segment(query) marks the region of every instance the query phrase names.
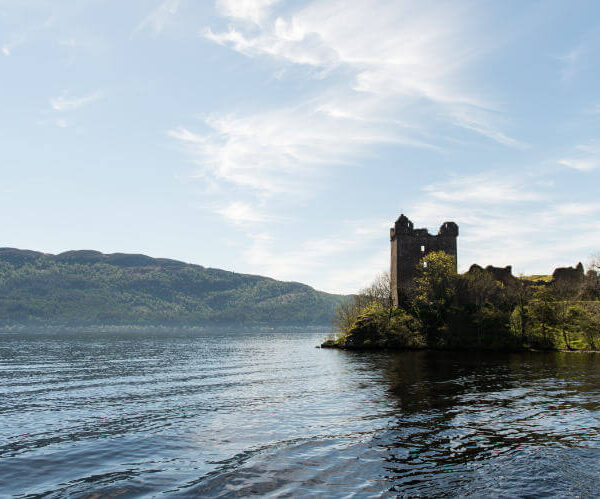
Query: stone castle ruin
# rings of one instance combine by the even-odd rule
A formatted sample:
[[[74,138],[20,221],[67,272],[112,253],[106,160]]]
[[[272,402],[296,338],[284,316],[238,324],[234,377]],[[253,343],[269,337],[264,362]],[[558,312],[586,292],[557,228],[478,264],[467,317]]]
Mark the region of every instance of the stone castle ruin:
[[[571,267],[559,268],[555,269],[552,276],[554,281],[564,281],[574,283],[581,282],[584,278],[584,267],[580,261],[575,268]]]
[[[457,238],[459,234],[458,224],[451,222],[446,222],[441,225],[437,235],[429,234],[428,230],[424,228],[415,229],[412,221],[402,214],[390,230],[391,252],[391,262],[390,273],[393,306],[398,306],[402,299],[409,291],[416,276],[422,258],[429,253],[436,251],[442,251],[454,258],[455,266],[457,265]],[[581,282],[584,278],[584,266],[580,263],[575,267],[557,268],[552,275],[552,282],[562,282],[570,284]],[[487,266],[485,269],[473,263],[468,272],[477,270],[490,272],[494,279],[506,285],[516,282],[517,278],[513,275],[511,266],[501,267]],[[532,284],[532,282],[524,280],[525,284]]]
[[[390,272],[393,304],[397,307],[402,296],[407,293],[416,275],[420,260],[429,253],[436,251],[442,251],[454,257],[455,265],[457,260],[457,239],[459,231],[456,222],[445,222],[440,228],[437,235],[430,234],[426,228],[415,229],[413,223],[403,213],[395,222],[394,227],[390,229],[391,251],[391,268]]]

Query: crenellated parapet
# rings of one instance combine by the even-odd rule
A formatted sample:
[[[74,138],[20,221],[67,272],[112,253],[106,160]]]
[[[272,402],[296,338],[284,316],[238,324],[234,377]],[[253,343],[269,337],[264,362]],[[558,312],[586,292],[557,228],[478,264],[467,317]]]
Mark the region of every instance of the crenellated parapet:
[[[564,267],[555,269],[552,275],[553,281],[558,281],[570,283],[577,283],[583,281],[584,277],[584,267],[580,261],[576,267]]]
[[[429,253],[436,251],[442,251],[454,257],[456,263],[457,249],[458,226],[453,222],[445,222],[440,228],[437,235],[431,233],[425,228],[419,228],[415,229],[412,221],[402,214],[396,221],[390,230],[391,250],[391,269],[392,293],[393,301],[396,305],[400,302],[401,296],[409,290],[416,275],[418,266],[422,258]]]
[[[458,237],[459,233],[458,225],[456,223],[452,222],[445,222],[440,228],[438,234],[438,236],[450,237]]]
[[[480,266],[476,264],[472,264],[467,273],[482,272],[486,272],[490,273],[493,279],[497,281],[501,282],[505,285],[509,285],[517,282],[517,278],[512,274],[512,266],[500,267],[495,267],[489,264],[485,269]]]
[[[426,228],[415,228],[412,221],[402,214],[396,221],[390,230],[391,252],[391,268],[390,272],[393,304],[398,306],[404,297],[408,294],[417,275],[419,266],[423,257],[432,252],[442,251],[453,257],[456,265],[457,257],[457,238],[459,234],[459,228],[456,223],[449,221],[442,224],[437,234],[430,234]],[[487,272],[497,281],[501,282],[505,286],[512,286],[516,284],[533,285],[562,285],[577,286],[584,281],[584,266],[580,263],[575,267],[569,267],[557,268],[552,275],[552,279],[536,279],[518,278],[513,275],[511,266],[501,267],[488,266],[484,268],[476,264],[472,265],[467,273]]]

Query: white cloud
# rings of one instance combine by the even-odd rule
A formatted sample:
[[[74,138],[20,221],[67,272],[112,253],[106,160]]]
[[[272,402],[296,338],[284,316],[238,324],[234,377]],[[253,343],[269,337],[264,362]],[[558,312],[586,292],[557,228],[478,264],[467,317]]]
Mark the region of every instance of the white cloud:
[[[32,29],[28,27],[21,27],[18,31],[10,35],[0,48],[0,50],[4,56],[8,56],[12,55],[14,50],[19,47],[26,43],[32,35]]]
[[[372,281],[377,274],[387,270],[387,263],[389,259],[386,234],[388,229],[388,223],[370,219],[341,222],[339,231],[326,237],[309,239],[289,249],[269,232],[248,232],[247,236],[251,243],[244,253],[245,260],[258,272],[284,280],[296,280],[316,283],[317,288],[331,292],[354,293]],[[336,265],[331,264],[335,259]]]
[[[239,201],[237,202],[233,202],[223,207],[217,208],[215,212],[224,217],[229,222],[235,225],[244,225],[250,223],[257,223],[269,221],[275,218],[262,212],[249,203]]]
[[[186,144],[202,170],[202,175],[267,193],[288,193],[315,176],[327,175],[326,169],[330,165],[355,162],[372,152],[377,145],[388,144],[440,148],[429,139],[432,120],[444,119],[455,126],[472,131],[508,147],[522,147],[520,143],[495,127],[498,113],[476,92],[461,83],[462,75],[468,63],[480,53],[485,45],[468,19],[477,19],[476,9],[451,3],[402,1],[392,3],[373,0],[327,0],[310,4],[284,16],[279,11],[267,16],[277,2],[265,0],[220,0],[217,4],[218,9],[234,21],[242,20],[263,23],[251,28],[244,24],[233,24],[228,31],[216,33],[209,28],[203,34],[209,39],[249,56],[269,56],[279,63],[307,66],[326,74],[339,68],[344,72],[344,79],[331,78],[331,83],[313,99],[293,103],[285,107],[246,115],[238,113],[205,118],[208,129],[198,131],[183,127],[169,131],[170,136]]]
[[[151,29],[156,34],[160,33],[166,26],[173,17],[178,12],[180,4],[180,0],[164,0],[146,17],[145,17],[137,27],[133,33],[147,29]]]
[[[565,158],[558,160],[558,163],[569,168],[584,172],[588,172],[600,168],[600,146],[595,143],[576,145],[574,153],[571,157]]]
[[[566,81],[572,79],[576,73],[580,71],[582,62],[587,52],[587,48],[585,44],[580,44],[568,52],[558,57],[558,60],[562,63],[561,72],[561,78]]]
[[[336,94],[351,98],[355,102],[363,93],[363,98],[380,100],[400,114],[408,115],[406,105],[423,100],[435,105],[431,112],[435,117],[444,116],[450,123],[485,136],[505,146],[520,147],[520,142],[498,129],[496,114],[490,111],[495,107],[464,82],[463,75],[469,64],[487,49],[480,26],[475,26],[478,16],[475,4],[463,4],[404,0],[395,2],[372,0],[327,0],[313,3],[286,16],[280,15],[257,30],[245,30],[243,26],[230,26],[229,30],[216,33],[209,28],[203,33],[206,38],[249,56],[269,56],[278,62],[305,66],[320,70],[319,77],[339,69],[350,73],[350,84],[336,85]],[[425,121],[422,117],[409,116],[410,120],[422,127]]]
[[[187,146],[205,174],[212,176],[219,180],[251,189],[256,192],[275,194],[298,192],[298,188],[324,174],[322,167],[335,164],[350,164],[367,154],[371,145],[388,143],[403,144],[418,147],[429,147],[424,142],[404,135],[405,129],[400,125],[393,126],[388,122],[372,121],[368,123],[339,116],[314,101],[304,105],[265,112],[243,117],[235,116],[209,117],[204,120],[210,130],[200,134],[182,127],[169,131],[169,135]]]
[[[269,58],[273,63],[272,73],[281,80],[291,77],[318,81],[311,98],[292,96],[285,106],[256,112],[213,114],[194,127],[171,128],[167,134],[184,146],[199,168],[198,176],[205,180],[252,201],[230,203],[216,211],[235,225],[252,224],[253,230],[245,234],[252,243],[245,251],[243,257],[251,269],[282,279],[304,280],[331,290],[355,291],[388,265],[387,223],[366,223],[344,227],[344,244],[335,236],[298,241],[291,250],[274,224],[273,200],[284,201],[289,213],[297,201],[313,195],[338,168],[356,168],[382,145],[405,146],[441,150],[459,134],[462,140],[466,131],[511,148],[523,148],[523,144],[501,129],[503,113],[471,83],[467,84],[470,64],[489,49],[476,4],[403,0],[392,2],[376,0],[325,0],[308,4],[267,1],[219,0],[216,9],[232,23],[225,31],[205,28],[203,37],[247,56]],[[472,202],[537,201],[540,195],[511,182],[482,178],[472,180],[467,188],[457,183],[450,191],[434,185],[427,191],[430,202],[451,204],[466,196]],[[440,120],[449,126],[442,127],[447,136],[439,136]]]
[[[581,171],[590,171],[600,167],[600,160],[596,158],[577,159],[573,158],[564,158],[566,159],[559,160],[558,163],[564,166]]]
[[[556,211],[566,216],[592,215],[596,214],[600,212],[600,202],[588,202],[584,203],[580,202],[573,202],[569,203],[562,203],[557,206]]]
[[[464,271],[473,263],[498,266],[513,265],[515,273],[550,273],[558,266],[573,265],[586,258],[600,247],[600,225],[597,221],[600,210],[600,202],[561,202],[556,200],[554,192],[546,187],[543,178],[521,172],[491,174],[457,177],[452,178],[446,183],[438,183],[424,188],[427,197],[412,208],[410,215],[416,225],[427,224],[437,228],[445,220],[456,220],[460,225],[459,248],[459,268]]]
[[[267,16],[271,8],[281,0],[217,0],[217,10],[227,17],[243,20],[250,21],[256,24],[260,24]]]
[[[580,41],[572,48],[567,52],[557,57],[558,61],[561,63],[560,72],[562,80],[566,82],[571,80],[579,74],[596,67],[596,61],[600,44],[600,30],[594,29],[582,35]]]
[[[517,179],[503,176],[497,173],[486,173],[465,177],[455,177],[445,182],[428,185],[423,190],[436,200],[467,203],[474,202],[497,204],[503,204],[509,202],[520,202],[537,201],[545,199],[538,190],[532,190],[526,178]]]
[[[248,55],[262,54],[296,63],[323,67],[329,69],[342,64],[350,66],[357,71],[355,86],[358,90],[377,94],[416,95],[437,101],[479,103],[477,98],[460,90],[451,80],[451,76],[473,57],[477,52],[470,43],[461,43],[460,38],[465,35],[464,8],[437,2],[434,9],[428,2],[405,1],[390,3],[371,0],[333,0],[314,3],[286,18],[280,16],[257,34],[247,35],[232,26],[229,31],[218,34],[208,31],[207,37]]]
[[[591,108],[586,111],[588,115],[589,114],[596,115],[600,114],[600,104],[596,104],[596,105],[591,107]]]
[[[53,110],[62,112],[65,111],[71,111],[76,110],[84,106],[101,98],[102,96],[101,92],[97,91],[91,94],[79,97],[70,97],[66,95],[50,99],[50,104]]]
[[[256,193],[279,194],[310,190],[298,188],[325,175],[331,165],[355,163],[372,152],[377,145],[389,144],[440,149],[440,145],[431,143],[431,122],[441,119],[510,147],[522,147],[521,143],[497,128],[497,110],[461,81],[467,65],[484,50],[474,5],[403,0],[393,3],[376,0],[326,0],[302,6],[285,15],[274,9],[279,2],[271,0],[218,0],[216,9],[234,21],[228,31],[216,33],[209,28],[203,33],[206,38],[249,56],[269,56],[278,63],[306,66],[325,75],[339,68],[344,74],[343,78],[333,78],[316,97],[279,108],[245,115],[240,113],[209,116],[204,121],[204,130],[199,131],[184,127],[169,130],[169,135],[186,145],[201,170],[200,176],[250,189]],[[282,77],[280,69],[274,67],[274,72]],[[452,138],[437,138],[442,143]]]
[[[468,109],[463,108],[447,112],[455,125],[477,133],[506,146],[519,149],[525,148],[526,145],[502,132],[489,118],[489,114],[480,110],[470,108]]]
[[[4,43],[0,50],[4,56],[9,56],[13,54],[14,49],[22,45],[26,42],[28,33],[26,29],[25,32],[21,33],[17,36],[12,37],[8,42]]]

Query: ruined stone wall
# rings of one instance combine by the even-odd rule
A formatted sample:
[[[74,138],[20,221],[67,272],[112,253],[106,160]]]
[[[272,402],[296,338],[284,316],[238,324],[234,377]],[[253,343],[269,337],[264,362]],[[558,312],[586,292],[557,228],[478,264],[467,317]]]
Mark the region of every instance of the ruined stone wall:
[[[403,213],[390,230],[391,250],[391,262],[390,273],[393,305],[398,306],[404,296],[409,292],[417,273],[417,268],[421,259],[426,255],[435,251],[442,251],[454,257],[456,265],[458,226],[453,222],[446,222],[441,226],[437,235],[432,235],[425,229],[415,229],[413,224]],[[554,283],[569,283],[575,285],[584,281],[584,268],[580,262],[576,267],[557,268],[553,273],[551,282],[522,280],[521,282],[527,285],[544,285]],[[512,274],[512,266],[500,267],[488,266],[484,269],[474,263],[469,271],[480,270],[489,272],[495,280],[502,282],[506,287],[520,281]]]
[[[559,268],[555,269],[552,275],[554,281],[559,281],[571,283],[577,283],[584,280],[584,269],[581,261],[575,268],[571,267],[567,267]]]
[[[581,283],[584,279],[584,269],[581,262],[575,267],[565,267],[555,269],[552,275],[552,280],[548,281],[538,280],[529,280],[526,278],[520,278],[520,282],[527,285],[547,285],[555,283],[564,283],[576,285]],[[495,280],[501,282],[505,285],[511,285],[519,280],[513,275],[511,266],[501,267],[496,267],[489,265],[484,269],[477,264],[473,264],[469,269],[468,273],[475,271],[486,271],[490,273]]]
[[[442,251],[454,257],[456,263],[457,253],[457,246],[458,226],[452,222],[447,222],[442,225],[437,235],[432,235],[425,229],[415,229],[413,224],[406,216],[401,215],[390,232],[391,246],[391,268],[390,272],[392,287],[392,296],[393,302],[396,306],[400,303],[402,295],[408,292],[416,275],[420,260],[426,255],[435,251]]]

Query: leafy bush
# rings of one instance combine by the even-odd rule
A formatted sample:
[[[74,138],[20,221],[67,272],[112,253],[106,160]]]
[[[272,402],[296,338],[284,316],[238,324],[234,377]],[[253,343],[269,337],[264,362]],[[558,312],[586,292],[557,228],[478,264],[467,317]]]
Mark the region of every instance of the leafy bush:
[[[576,348],[597,349],[600,345],[600,302],[594,293],[600,279],[595,271],[589,271],[583,282],[510,279],[505,282],[496,281],[489,271],[476,267],[464,275],[456,275],[454,259],[443,252],[432,252],[425,256],[419,264],[414,284],[401,302],[401,308],[393,308],[389,299],[389,281],[380,276],[374,284],[340,307],[337,313],[338,340],[335,344],[348,348],[411,348],[511,350],[530,347],[539,349]]]
[[[346,348],[407,348],[411,349],[422,348],[426,345],[421,330],[421,325],[415,317],[400,309],[391,309],[373,301],[356,317],[353,324],[340,340]]]

